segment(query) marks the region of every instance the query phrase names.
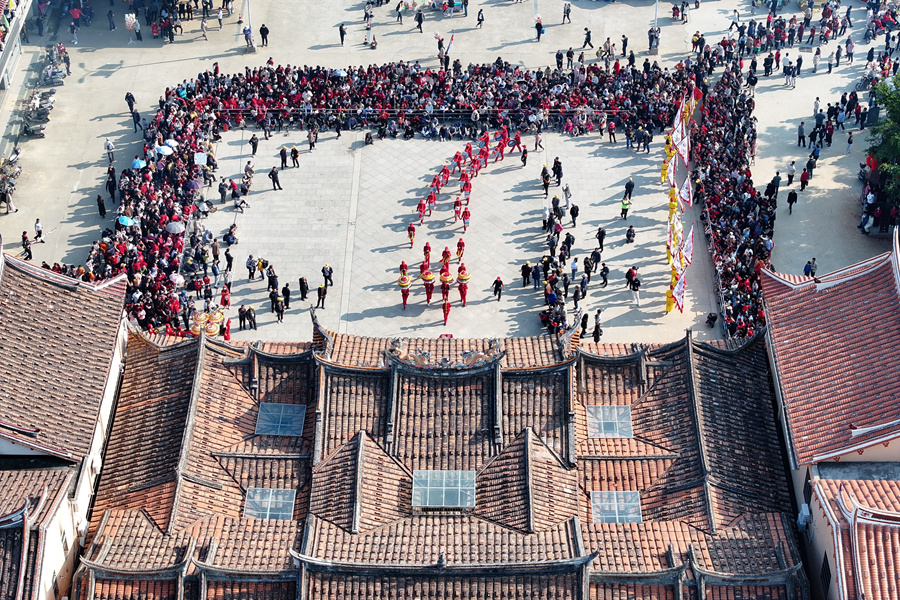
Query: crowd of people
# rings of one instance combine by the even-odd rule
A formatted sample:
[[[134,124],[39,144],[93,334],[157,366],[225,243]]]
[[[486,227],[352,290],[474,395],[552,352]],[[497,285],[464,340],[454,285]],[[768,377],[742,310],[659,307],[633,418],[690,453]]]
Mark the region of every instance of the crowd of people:
[[[694,172],[697,199],[706,205],[704,213],[722,295],[724,324],[732,335],[748,336],[765,323],[757,275],[771,252],[777,190],[764,195],[754,189],[749,170],[757,144],[752,89],[742,89],[746,81],[734,59],[791,45],[812,28],[809,22],[770,16],[764,23],[736,24],[739,34],[709,46],[702,35],[693,40],[695,53],[669,69],[647,59],[638,65],[632,50],[588,65],[576,60],[569,68],[525,70],[502,60],[463,68],[459,59],[441,69],[426,69],[416,61],[333,69],[318,67],[267,64],[230,75],[220,73],[218,65],[163,92],[156,115],[145,127],[145,156],[117,176],[111,165],[107,189],[120,197],[115,228],[92,246],[88,262],[80,268],[59,267],[89,281],[124,273],[128,274],[127,314],[142,327],[184,329],[194,300],[179,291],[184,286],[196,291],[193,275],[197,275],[207,303],[211,301],[206,279],[231,271],[231,261],[222,266],[211,252],[211,237],[194,218],[197,180],[209,184],[216,166],[211,143],[230,127],[256,128],[266,135],[283,128],[307,129],[312,150],[319,131],[363,128],[383,137],[477,140],[491,129],[521,133],[534,132],[539,145],[541,131],[553,130],[574,136],[599,132],[615,144],[617,131],[637,150],[673,122],[680,98],[695,85],[703,92],[702,117],[692,125],[693,156],[703,156]],[[573,249],[557,231],[550,231],[548,242],[562,247],[540,261],[540,282],[558,281],[544,290],[548,304],[547,327],[570,326],[558,306]],[[707,82],[716,67],[725,64],[725,73],[711,90]],[[824,20],[831,26],[850,18],[832,9]],[[198,152],[208,156],[206,165],[194,162]],[[174,151],[160,155],[158,149],[164,146]]]
[[[207,279],[231,271],[231,265],[218,265],[219,256],[211,250],[213,238],[192,215],[205,207],[196,202],[199,188],[212,182],[216,164],[211,145],[227,127],[257,127],[267,134],[274,128],[294,126],[318,132],[319,128],[412,128],[417,134],[425,123],[446,125],[459,122],[457,137],[465,131],[473,141],[487,129],[506,127],[511,131],[539,131],[547,127],[565,131],[567,122],[582,125],[568,130],[573,136],[586,131],[586,123],[601,131],[629,130],[662,128],[671,122],[683,91],[695,83],[701,86],[719,59],[709,49],[696,60],[680,63],[670,71],[646,60],[642,68],[617,64],[611,67],[575,64],[573,70],[523,70],[499,59],[493,64],[473,65],[458,74],[421,68],[418,64],[401,62],[338,71],[320,68],[267,65],[232,75],[219,74],[218,65],[195,78],[164,90],[155,116],[144,124],[144,157],[139,156],[119,174],[111,163],[106,187],[112,201],[118,200],[116,225],[95,242],[83,268],[58,267],[91,282],[126,273],[128,277],[126,308],[129,317],[143,328],[185,330],[195,297],[180,292],[184,286],[196,292],[195,276],[200,280],[201,296],[210,304]],[[206,155],[206,164],[197,163],[196,155]]]
[[[762,268],[768,265],[772,246],[772,235],[774,230],[777,186],[768,186],[763,194],[754,188],[750,167],[752,151],[756,143],[756,119],[752,116],[754,101],[743,88],[745,81],[738,62],[730,64],[700,106],[701,117],[692,123],[692,157],[703,157],[692,175],[696,185],[695,200],[705,207],[702,214],[716,272],[716,278],[721,296],[724,324],[731,336],[748,337],[765,324],[759,277]]]

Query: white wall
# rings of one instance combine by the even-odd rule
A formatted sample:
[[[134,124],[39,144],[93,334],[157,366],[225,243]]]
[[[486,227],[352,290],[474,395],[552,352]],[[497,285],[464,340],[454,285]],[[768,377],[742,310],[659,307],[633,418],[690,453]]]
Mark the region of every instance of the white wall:
[[[40,571],[38,598],[45,600],[55,600],[67,594],[73,571],[75,559],[78,551],[78,542],[75,527],[75,516],[72,503],[64,497],[55,515],[42,526],[42,533],[44,540],[42,563],[39,567]],[[58,584],[59,596],[57,596],[54,587],[55,580]],[[68,545],[67,553],[63,541],[64,534]]]

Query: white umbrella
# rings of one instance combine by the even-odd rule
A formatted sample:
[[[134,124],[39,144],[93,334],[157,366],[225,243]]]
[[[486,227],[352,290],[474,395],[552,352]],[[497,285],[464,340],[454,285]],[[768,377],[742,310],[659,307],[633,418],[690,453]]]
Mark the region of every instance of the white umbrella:
[[[164,142],[165,145],[173,148],[177,148],[179,145],[179,143],[173,139],[169,139]]]
[[[174,283],[176,286],[180,286],[184,284],[185,280],[183,276],[178,273],[174,273],[169,276],[170,281]]]
[[[168,146],[157,146],[155,149],[157,153],[161,155],[166,156],[173,154],[174,150],[170,147]]]
[[[165,226],[167,232],[175,234],[179,234],[185,231],[185,227],[183,223],[176,221],[172,221]]]

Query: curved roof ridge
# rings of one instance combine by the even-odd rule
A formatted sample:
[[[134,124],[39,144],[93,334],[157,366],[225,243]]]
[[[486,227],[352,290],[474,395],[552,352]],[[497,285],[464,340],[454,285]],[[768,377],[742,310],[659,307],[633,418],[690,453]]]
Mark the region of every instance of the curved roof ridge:
[[[887,509],[872,507],[857,500],[851,490],[845,488],[843,482],[839,487],[839,491],[837,497],[838,503],[844,516],[848,522],[852,523],[857,520],[861,519],[874,524],[889,526],[900,527],[900,511],[894,511]]]
[[[122,273],[112,278],[92,283],[66,276],[35,265],[4,252],[3,257],[6,264],[19,271],[43,280],[49,283],[68,288],[74,291],[82,287],[93,292],[103,292],[110,293],[109,288],[124,281],[126,274]],[[124,298],[124,288],[113,296]]]
[[[566,559],[556,559],[528,562],[482,563],[461,563],[452,565],[440,562],[430,565],[425,565],[413,563],[369,563],[336,561],[317,558],[304,554],[293,549],[289,549],[291,556],[306,565],[338,571],[346,569],[350,572],[371,571],[388,573],[399,571],[413,571],[419,576],[426,576],[430,574],[462,574],[480,572],[494,573],[499,570],[507,569],[529,573],[534,572],[545,573],[553,569],[574,569],[589,564],[595,559],[599,551]]]

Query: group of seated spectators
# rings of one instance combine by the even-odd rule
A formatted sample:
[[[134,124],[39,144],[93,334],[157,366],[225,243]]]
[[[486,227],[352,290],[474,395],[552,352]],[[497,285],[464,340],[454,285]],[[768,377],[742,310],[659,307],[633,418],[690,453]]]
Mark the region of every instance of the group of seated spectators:
[[[721,295],[724,325],[732,337],[748,337],[765,324],[759,276],[761,269],[769,264],[775,220],[776,194],[762,195],[754,188],[750,170],[751,149],[757,136],[756,119],[752,116],[753,102],[742,90],[742,76],[737,62],[729,66],[701,105],[702,117],[692,123],[692,156],[701,157],[693,176],[696,183],[695,199],[704,207],[702,216],[715,267],[717,284]]]

